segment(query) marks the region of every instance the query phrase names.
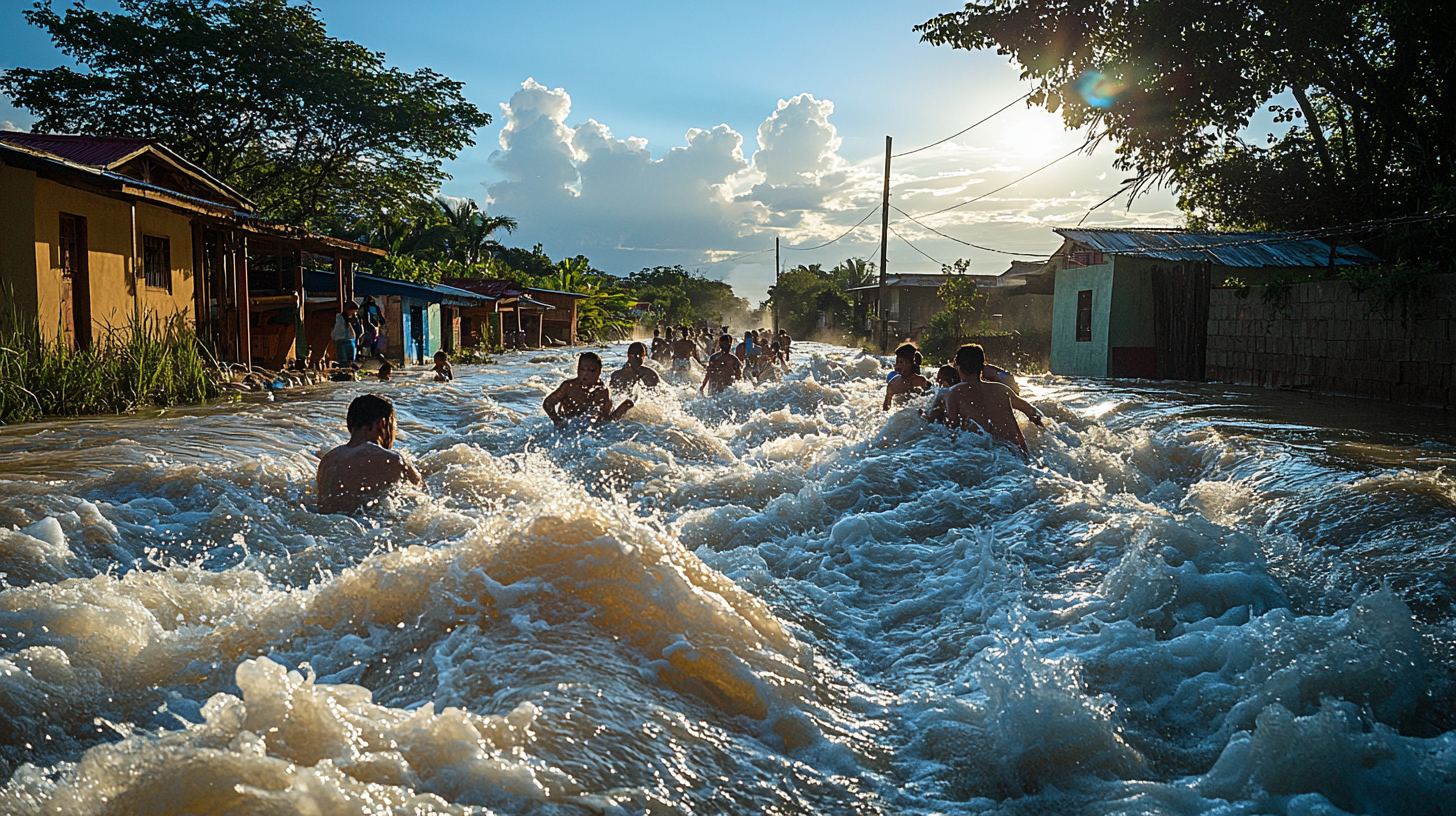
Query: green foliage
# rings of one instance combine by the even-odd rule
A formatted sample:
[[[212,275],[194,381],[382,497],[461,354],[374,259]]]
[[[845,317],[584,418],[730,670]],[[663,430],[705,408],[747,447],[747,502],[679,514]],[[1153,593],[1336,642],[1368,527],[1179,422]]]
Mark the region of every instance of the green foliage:
[[[807,338],[820,329],[821,316],[825,328],[859,330],[849,289],[875,283],[875,265],[867,260],[851,258],[826,271],[820,264],[801,265],[782,273],[774,286],[770,287],[764,308],[777,310],[780,324],[793,336]]]
[[[278,0],[119,0],[118,12],[98,11],[78,2],[59,14],[44,0],[24,14],[83,70],[13,68],[0,77],[0,89],[36,116],[36,131],[142,136],[159,139],[254,200],[264,215],[317,229],[353,222],[362,213],[392,211],[431,194],[445,176],[440,163],[472,144],[475,129],[490,123],[490,117],[463,99],[463,86],[425,67],[411,73],[385,66],[383,54],[328,36],[318,8]]]
[[[947,278],[937,290],[937,294],[945,305],[944,309],[932,317],[921,342],[922,351],[929,360],[939,363],[949,360],[957,348],[970,337],[986,333],[989,327],[989,320],[982,308],[989,298],[967,273],[969,261],[962,259],[941,268]]]
[[[635,300],[653,304],[655,319],[654,326],[674,326],[699,323],[705,320],[716,326],[739,318],[746,312],[748,304],[746,300],[735,295],[731,286],[721,281],[707,279],[696,273],[687,272],[680,266],[645,268],[629,276],[625,285],[635,293]]]
[[[8,313],[0,316],[0,424],[30,421],[43,417],[125,413],[141,407],[203,402],[220,394],[216,368],[210,365],[208,354],[181,316],[164,319],[151,315],[133,315],[126,326],[107,329],[88,349],[74,350],[61,341],[46,340],[36,319],[18,314],[12,305]]]
[[[1204,224],[1224,228],[1281,230],[1324,227],[1441,209],[1439,191],[1456,181],[1456,114],[1450,105],[1456,42],[1448,33],[1456,22],[1456,4],[1396,0],[1252,0],[1242,3],[1191,3],[1175,0],[1115,4],[1094,0],[972,0],[963,10],[938,16],[918,28],[929,42],[967,49],[994,48],[1015,62],[1033,89],[1030,103],[1061,113],[1066,125],[1117,142],[1118,168],[1130,172],[1124,188],[1131,197],[1155,184],[1172,183],[1180,190],[1180,206]],[[1265,145],[1249,144],[1239,135],[1263,108],[1291,130]],[[1292,107],[1270,103],[1285,91],[1295,98]],[[1100,79],[1100,93],[1083,94]]]

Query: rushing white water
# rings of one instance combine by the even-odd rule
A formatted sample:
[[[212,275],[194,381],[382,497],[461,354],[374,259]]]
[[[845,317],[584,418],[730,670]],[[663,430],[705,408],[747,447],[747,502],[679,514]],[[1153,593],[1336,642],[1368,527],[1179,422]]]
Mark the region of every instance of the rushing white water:
[[[886,416],[879,408],[887,363],[849,350],[807,344],[787,380],[705,399],[672,375],[615,426],[557,434],[539,410],[542,396],[575,366],[571,352],[508,356],[442,385],[413,370],[389,384],[364,383],[157,416],[64,421],[0,431],[0,768],[0,813],[568,813],[1456,813],[1456,453],[1447,416],[1246,390],[1051,379],[1028,382],[1027,395],[1050,417],[1046,429],[1026,426],[1034,462],[979,437],[927,426],[911,407]],[[321,516],[310,509],[317,454],[342,440],[345,405],[364,391],[391,395],[401,412],[400,444],[426,475],[426,491],[392,493],[373,517]]]

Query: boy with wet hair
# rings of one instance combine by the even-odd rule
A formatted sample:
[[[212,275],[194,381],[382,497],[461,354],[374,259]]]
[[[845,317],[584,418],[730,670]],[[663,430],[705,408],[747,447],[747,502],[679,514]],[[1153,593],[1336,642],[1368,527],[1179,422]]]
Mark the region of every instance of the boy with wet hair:
[[[707,393],[708,396],[714,396],[730,387],[733,383],[741,379],[743,375],[742,363],[732,352],[733,338],[726,333],[719,337],[718,346],[720,350],[709,357],[704,378],[700,390],[700,394]]]
[[[594,422],[618,421],[634,404],[632,400],[623,400],[614,410],[608,388],[600,379],[603,366],[602,359],[597,353],[588,351],[578,356],[577,377],[568,379],[543,400],[543,409],[557,427],[561,427],[570,419],[596,412],[590,419]]]
[[[1024,438],[1012,410],[1021,410],[1033,423],[1041,425],[1043,418],[1040,412],[1001,383],[981,380],[981,373],[985,363],[983,348],[977,344],[965,344],[958,349],[954,364],[962,381],[938,394],[926,419],[941,422],[954,429],[982,430],[996,439],[1016,445],[1025,455],[1029,452]]]
[[[610,385],[612,389],[626,389],[640,382],[646,388],[654,388],[660,383],[660,379],[654,370],[644,365],[644,361],[647,351],[646,346],[640,342],[634,342],[627,348],[627,361],[625,365],[611,374]]]
[[[435,378],[435,382],[448,382],[453,380],[453,370],[449,362],[448,355],[445,351],[439,350],[433,355]]]
[[[346,425],[350,433],[350,442],[329,451],[320,457],[316,473],[316,491],[319,513],[352,513],[371,503],[369,499],[392,486],[403,482],[418,485],[423,483],[420,473],[392,448],[396,435],[396,416],[393,404],[388,399],[367,393],[351,401],[346,416]]]
[[[923,359],[919,350],[911,343],[904,343],[895,350],[895,376],[887,382],[883,410],[888,412],[895,401],[902,401],[924,393],[930,389],[930,382],[919,372]]]

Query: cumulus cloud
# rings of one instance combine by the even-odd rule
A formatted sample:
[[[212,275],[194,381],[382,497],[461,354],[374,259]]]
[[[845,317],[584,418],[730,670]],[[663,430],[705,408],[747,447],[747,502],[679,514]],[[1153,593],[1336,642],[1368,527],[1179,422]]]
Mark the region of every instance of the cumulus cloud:
[[[850,191],[853,168],[838,153],[841,141],[829,119],[834,104],[805,93],[781,102],[758,129],[758,148],[750,162],[743,154],[743,136],[725,124],[687,130],[683,142],[654,157],[645,139],[616,136],[607,125],[592,119],[575,126],[568,124],[573,100],[564,88],[549,88],[529,78],[503,107],[500,146],[489,160],[506,178],[488,186],[491,210],[517,218],[527,234],[532,224],[550,224],[553,237],[570,236],[568,245],[554,251],[579,252],[607,249],[690,251],[706,258],[713,250],[738,249],[744,238],[766,230],[810,234],[828,233],[839,227],[832,212],[848,205],[830,199]]]
[[[841,155],[842,140],[831,120],[835,104],[806,93],[780,100],[756,129],[757,150],[745,157],[743,135],[725,124],[687,129],[681,144],[654,153],[644,139],[614,133],[608,124],[589,118],[571,125],[572,99],[564,88],[549,88],[529,78],[502,108],[503,129],[490,161],[504,178],[488,186],[490,211],[518,219],[522,229],[514,237],[527,245],[540,240],[552,256],[585,254],[602,268],[620,272],[656,264],[715,265],[706,270],[746,285],[743,294],[757,298],[772,278],[772,262],[759,255],[734,259],[773,246],[772,237],[784,238],[785,263],[832,262],[847,257],[877,255],[879,217],[866,220],[862,228],[845,234],[880,201],[882,155],[863,156],[853,163]],[[1106,168],[1110,159],[1081,156],[1068,159],[1059,170],[1076,174],[1076,191],[1068,195],[1070,176],[1051,173],[996,191],[1035,164],[993,148],[949,143],[896,161],[891,181],[896,208],[912,214],[930,214],[965,201],[968,205],[928,217],[927,225],[988,246],[1052,251],[1058,242],[1049,227],[1078,222],[1106,193],[1105,173],[1087,190],[1081,185]],[[940,262],[967,255],[965,247],[892,212],[892,227]],[[1168,222],[1167,209],[1135,217],[1108,209],[1094,213],[1088,223],[1106,220]],[[891,266],[904,270],[934,267],[921,253],[892,248]],[[844,236],[824,253],[793,252]],[[985,263],[995,267],[1006,259],[982,255]],[[970,204],[986,190],[997,192]]]
[[[18,132],[22,132],[22,129],[9,120],[0,121],[0,131]]]

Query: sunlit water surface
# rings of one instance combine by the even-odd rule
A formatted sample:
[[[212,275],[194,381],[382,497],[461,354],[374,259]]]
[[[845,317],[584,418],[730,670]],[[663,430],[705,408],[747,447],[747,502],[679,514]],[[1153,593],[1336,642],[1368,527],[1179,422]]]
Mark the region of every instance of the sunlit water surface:
[[[851,350],[807,344],[784,383],[740,388],[713,402],[674,378],[610,428],[557,434],[539,410],[541,397],[575,366],[569,351],[506,356],[442,386],[411,370],[390,384],[362,383],[202,409],[0,428],[0,771],[0,812],[23,814],[663,813],[1456,813],[1456,486],[1450,415],[1290,394],[1146,383],[1030,380],[1026,393],[1050,418],[1045,430],[1026,425],[1034,462],[976,436],[927,427],[912,408],[886,415],[879,408],[887,363]],[[318,453],[343,441],[347,401],[368,391],[389,394],[400,408],[401,443],[426,476],[427,491],[392,494],[371,517],[322,516],[310,509]]]

